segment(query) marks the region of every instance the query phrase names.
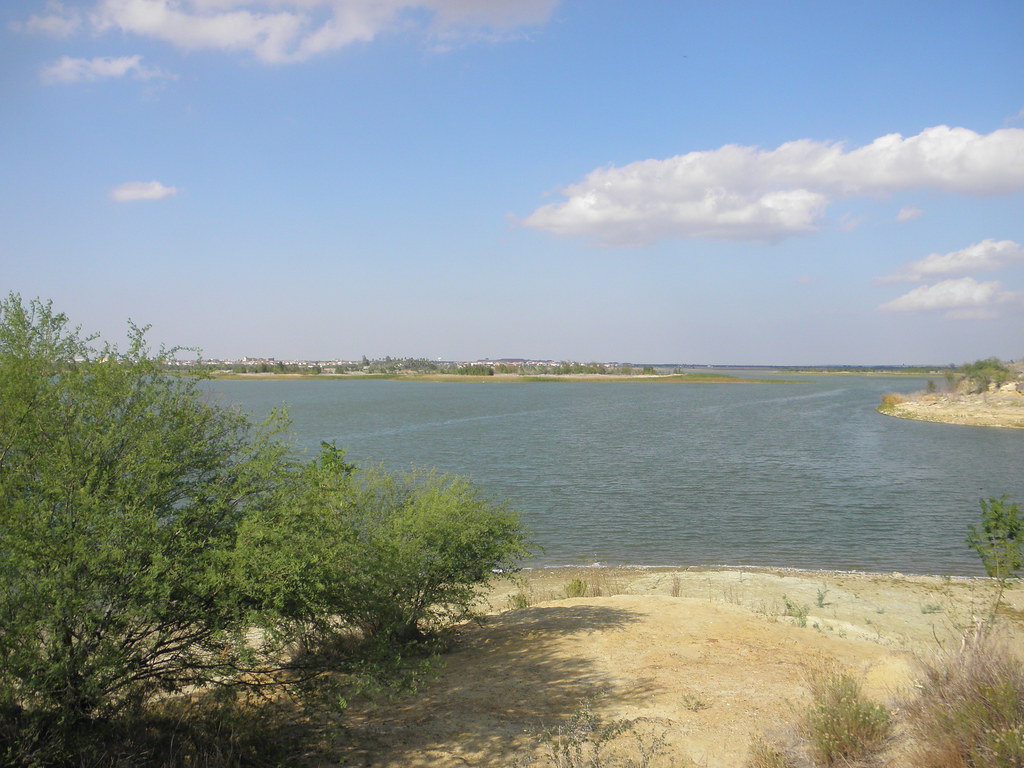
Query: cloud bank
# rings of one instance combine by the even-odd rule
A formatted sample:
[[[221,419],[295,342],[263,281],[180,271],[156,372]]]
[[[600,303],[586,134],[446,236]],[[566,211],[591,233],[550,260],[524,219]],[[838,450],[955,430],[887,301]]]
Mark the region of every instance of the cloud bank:
[[[1024,295],[1004,289],[999,281],[979,282],[970,276],[956,277],[970,273],[998,271],[1024,261],[1024,248],[1015,241],[987,239],[959,250],[943,254],[935,253],[907,265],[894,274],[881,278],[878,282],[922,281],[946,278],[932,285],[922,285],[878,308],[884,311],[910,312],[945,310],[947,318],[970,319],[995,317],[997,305],[1022,301]]]
[[[1024,129],[1004,128],[983,136],[969,129],[935,126],[909,138],[890,133],[861,148],[846,150],[842,143],[800,139],[769,150],[749,146],[727,145],[715,150],[693,152],[662,160],[648,160],[593,170],[581,182],[562,189],[566,201],[540,207],[522,221],[525,225],[561,235],[590,237],[611,245],[637,245],[668,238],[705,237],[726,240],[776,241],[816,229],[834,199],[884,195],[918,188],[965,195],[998,195],[1024,190]]]
[[[461,31],[484,29],[496,34],[546,22],[559,0],[97,0],[87,18],[92,31],[99,33],[113,31],[160,40],[186,50],[206,49],[247,52],[268,63],[296,62],[358,42],[371,41],[380,34],[412,25],[425,28],[428,33],[450,39]],[[22,30],[57,35],[69,35],[80,27],[82,15],[57,3],[51,3],[45,16],[34,16],[17,27]]]
[[[177,194],[177,188],[172,186],[166,186],[157,181],[141,182],[125,182],[111,190],[110,198],[118,202],[130,202],[142,200],[157,200]]]
[[[940,277],[966,275],[975,272],[990,272],[998,270],[1017,262],[1024,262],[1024,247],[1013,241],[988,239],[963,249],[943,254],[934,253],[920,260],[911,263],[892,275],[882,278],[879,282],[886,283],[905,281],[923,281]]]
[[[980,283],[970,277],[946,280],[933,285],[921,286],[896,299],[881,306],[883,311],[924,311],[947,310],[947,317],[964,319],[991,317],[995,315],[994,306],[1019,299],[1019,294],[1004,290],[998,281],[993,281]]]

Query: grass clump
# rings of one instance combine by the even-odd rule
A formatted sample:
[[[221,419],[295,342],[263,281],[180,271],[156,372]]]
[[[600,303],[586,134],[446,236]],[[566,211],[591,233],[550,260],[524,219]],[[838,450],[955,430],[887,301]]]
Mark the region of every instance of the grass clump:
[[[869,700],[863,694],[859,684],[849,673],[829,671],[816,674],[810,680],[812,702],[805,719],[803,732],[815,761],[826,766],[841,764],[869,755],[878,750],[889,736],[891,729],[890,715],[886,708]]]
[[[586,597],[588,592],[588,583],[584,580],[580,578],[574,578],[565,586],[565,593],[567,598],[579,598]]]
[[[784,594],[782,598],[785,608],[785,615],[795,619],[799,627],[807,627],[807,618],[811,608],[807,605],[799,605],[791,600]]]
[[[516,760],[512,768],[654,768],[665,765],[675,765],[668,753],[665,736],[637,731],[633,720],[619,719],[604,723],[594,711],[595,699],[589,698],[581,701],[563,725],[542,729],[536,737],[545,750],[543,759],[539,764],[536,759]],[[626,735],[632,735],[634,743],[631,747],[623,742]]]
[[[751,744],[748,760],[746,764],[747,768],[792,768],[792,764],[784,750],[775,745],[757,737]]]
[[[987,632],[981,631],[965,640],[958,652],[942,655],[923,663],[923,677],[919,694],[905,704],[908,728],[917,744],[917,763],[928,768],[1019,768],[1024,765],[1024,665],[1019,654],[1002,645]]]

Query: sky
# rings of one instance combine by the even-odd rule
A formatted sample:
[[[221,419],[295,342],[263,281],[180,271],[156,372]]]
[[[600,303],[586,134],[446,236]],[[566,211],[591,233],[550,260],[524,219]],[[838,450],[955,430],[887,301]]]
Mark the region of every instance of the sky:
[[[0,13],[0,290],[49,301],[85,331],[123,340],[128,320],[148,326],[151,344],[199,347],[207,358],[354,359],[361,357],[502,358],[752,365],[958,364],[990,356],[1024,358],[1024,5],[1020,0],[801,2],[745,0],[5,0]]]

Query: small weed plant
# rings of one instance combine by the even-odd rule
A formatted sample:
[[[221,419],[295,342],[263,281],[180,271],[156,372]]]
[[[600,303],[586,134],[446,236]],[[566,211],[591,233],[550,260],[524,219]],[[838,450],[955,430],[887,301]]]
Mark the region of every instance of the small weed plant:
[[[891,729],[890,715],[886,708],[869,700],[864,696],[858,683],[850,674],[826,670],[811,677],[812,703],[807,714],[803,730],[813,756],[818,763],[826,766],[841,765],[876,752],[889,736]]]
[[[829,591],[826,585],[823,585],[822,588],[817,590],[817,594],[816,603],[819,608],[823,608],[827,605],[826,598]]]
[[[688,710],[695,713],[709,708],[710,704],[706,700],[699,696],[687,694],[684,694],[681,699],[684,707]]]
[[[792,601],[784,594],[782,598],[785,608],[785,615],[789,616],[795,619],[799,627],[807,627],[807,618],[811,608],[807,605],[799,605]]]

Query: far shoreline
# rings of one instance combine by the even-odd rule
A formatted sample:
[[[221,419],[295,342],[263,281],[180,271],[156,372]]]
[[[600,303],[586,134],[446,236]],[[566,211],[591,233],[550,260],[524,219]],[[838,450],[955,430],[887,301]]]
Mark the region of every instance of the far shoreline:
[[[644,374],[628,375],[600,374],[538,374],[522,375],[516,374],[474,375],[448,374],[311,374],[266,372],[268,373],[255,373],[210,374],[202,378],[217,381],[387,381],[481,383],[584,383],[588,382],[645,383],[719,383],[723,384],[740,383],[791,384],[799,382],[776,379],[758,379],[706,373],[692,373],[657,375]]]

